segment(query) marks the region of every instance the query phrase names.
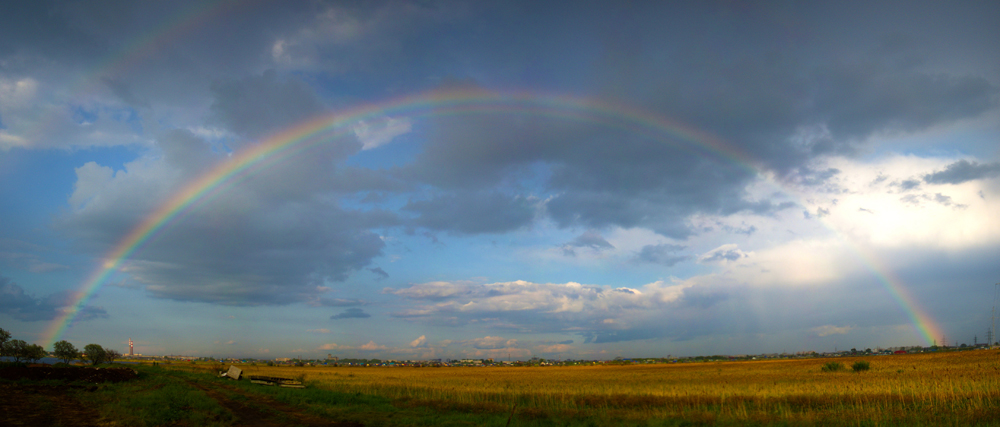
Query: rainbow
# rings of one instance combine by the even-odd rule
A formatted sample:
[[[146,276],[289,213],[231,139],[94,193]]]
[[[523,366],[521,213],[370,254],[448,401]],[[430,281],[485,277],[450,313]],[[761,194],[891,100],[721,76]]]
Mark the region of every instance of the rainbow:
[[[772,178],[768,178],[747,154],[709,134],[684,124],[625,105],[591,99],[562,96],[546,96],[528,92],[499,93],[478,89],[460,88],[431,91],[318,116],[288,128],[236,153],[230,158],[188,183],[154,211],[117,243],[73,296],[71,305],[50,323],[42,336],[47,348],[58,340],[93,295],[133,254],[170,224],[183,218],[184,213],[232,186],[253,173],[314,146],[325,143],[353,132],[353,127],[362,122],[390,117],[421,117],[441,115],[501,113],[537,115],[594,123],[623,129],[651,137],[685,151],[721,158],[771,182],[789,194],[795,193]],[[929,343],[940,334],[940,328],[918,305],[902,284],[860,246],[852,244],[861,259],[906,312],[921,336]]]

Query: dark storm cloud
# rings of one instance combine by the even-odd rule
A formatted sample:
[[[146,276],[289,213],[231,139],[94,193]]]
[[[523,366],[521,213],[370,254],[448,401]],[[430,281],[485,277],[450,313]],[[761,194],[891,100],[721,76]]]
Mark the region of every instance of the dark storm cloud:
[[[374,257],[379,256],[385,244],[370,228],[390,226],[398,222],[394,213],[379,210],[353,211],[340,208],[336,201],[318,196],[334,190],[338,176],[334,167],[340,148],[333,145],[321,147],[250,176],[199,204],[170,226],[170,232],[161,234],[130,259],[130,274],[152,296],[184,301],[197,301],[231,305],[251,305],[285,304],[312,300],[322,293],[325,281],[341,281],[354,272],[366,267]],[[183,184],[220,160],[220,154],[212,153],[208,144],[186,131],[170,131],[159,140],[163,155],[160,159],[141,162],[117,173],[94,163],[78,170],[77,193],[71,199],[75,208],[58,219],[56,228],[75,238],[80,247],[94,253],[104,253]]]
[[[986,47],[990,38],[1000,35],[995,28],[978,35],[973,29],[944,27],[938,20],[947,14],[959,28],[957,15],[984,26],[983,14],[996,14],[996,6],[983,3],[957,11],[949,6],[924,4],[922,8],[900,13],[900,4],[883,4],[853,15],[830,4],[762,5],[739,12],[739,21],[725,25],[733,16],[717,5],[702,3],[673,18],[688,21],[652,26],[665,16],[655,13],[634,14],[632,25],[620,29],[632,44],[631,54],[606,62],[608,87],[616,96],[637,100],[648,108],[723,137],[764,164],[781,172],[795,171],[817,155],[853,153],[870,136],[882,133],[914,131],[962,118],[974,117],[997,106],[997,86],[985,76],[951,69],[947,72],[931,71],[927,65],[949,63],[941,57],[950,39],[960,46],[975,43],[978,50]],[[690,42],[664,49],[640,41],[682,37]],[[848,35],[843,28],[859,29]],[[976,62],[975,56],[961,59]],[[900,39],[907,43],[889,43]]]
[[[34,1],[30,2],[14,2],[6,4],[0,16],[0,57],[17,54],[24,55],[45,55],[51,58],[72,59],[78,60],[102,54],[108,46],[102,43],[73,23],[75,17],[69,8],[57,1]]]
[[[356,308],[348,308],[343,312],[339,314],[334,315],[329,318],[332,320],[344,319],[361,318],[368,318],[372,316],[362,310],[364,309]]]
[[[465,115],[421,120],[417,156],[386,172],[343,163],[363,147],[354,137],[341,138],[242,178],[238,185],[194,208],[134,256],[129,272],[155,297],[238,305],[280,304],[315,300],[325,285],[368,267],[385,245],[373,228],[398,226],[467,234],[500,233],[527,228],[539,217],[575,229],[647,228],[668,237],[685,238],[697,233],[687,222],[691,215],[771,214],[795,205],[748,197],[746,185],[759,178],[748,163],[807,185],[819,185],[837,176],[835,169],[813,170],[811,161],[826,155],[853,155],[881,134],[910,132],[978,115],[997,106],[996,76],[966,71],[999,40],[995,4],[876,4],[863,9],[838,4],[752,5],[738,11],[720,3],[662,4],[565,8],[555,4],[520,3],[464,7],[471,19],[454,19],[458,5],[390,3],[351,5],[315,2],[295,7],[273,3],[230,8],[165,42],[153,43],[107,75],[97,73],[103,89],[128,104],[152,106],[143,118],[178,128],[212,124],[239,136],[232,150],[325,111],[327,105],[347,106],[421,90],[454,76],[491,87],[540,88],[636,107],[722,139],[724,144],[747,155],[745,165],[682,138],[529,114]],[[52,68],[92,69],[119,52],[116,48],[185,10],[161,3],[113,2],[96,5],[18,2],[0,14],[0,78],[12,67],[24,71],[58,57]],[[91,180],[56,226],[92,254],[103,254],[169,196],[223,156],[189,131],[150,132],[163,156],[160,163],[147,159],[117,171],[93,162],[79,167]],[[926,183],[954,183],[997,175],[997,164],[957,163],[923,178]],[[402,212],[346,209],[337,198],[346,194],[366,203],[396,197],[407,201]],[[662,245],[644,247],[637,258],[667,265],[681,261]],[[717,260],[732,260],[736,252],[716,253]],[[76,108],[83,118],[95,109],[90,105]],[[42,87],[65,88],[41,77]],[[198,115],[208,105],[210,117]]]
[[[924,175],[922,180],[929,184],[960,184],[968,181],[994,177],[1000,175],[1000,162],[982,164],[977,162],[970,162],[966,160],[960,160],[947,166],[944,170]]]
[[[107,87],[117,96],[123,101],[133,107],[140,107],[149,108],[150,105],[148,100],[144,99],[140,99],[134,94],[127,83],[120,79],[116,79],[105,77],[102,80]]]
[[[493,191],[483,192],[458,192],[439,195],[429,200],[409,201],[402,209],[419,215],[411,221],[413,225],[433,230],[452,231],[469,234],[492,233],[500,233],[514,230],[528,225],[535,216],[535,201],[521,196],[511,196]]]
[[[159,242],[146,248],[145,255],[133,260],[134,275],[153,296],[178,300],[210,302],[229,305],[254,305],[285,304],[309,300],[319,294],[325,281],[343,281],[351,273],[367,266],[373,258],[381,254],[384,243],[378,235],[359,226],[364,220],[361,214],[339,211],[325,207],[293,208],[281,206],[245,215],[226,214],[224,225],[191,217],[185,226],[176,228],[171,235],[162,237]]]
[[[269,69],[260,76],[249,76],[238,79],[222,79],[211,86],[215,101],[212,106],[213,121],[247,138],[257,138],[282,129],[318,114],[324,109],[313,92],[300,81],[294,78],[280,79],[275,71]]]
[[[0,312],[22,321],[47,321],[52,320],[62,314],[62,310],[69,307],[75,294],[69,291],[55,293],[45,297],[39,298],[26,294],[22,288],[5,276],[0,276]],[[84,306],[76,316],[75,320],[89,320],[110,317],[102,307]]]
[[[671,266],[691,258],[689,255],[678,254],[678,252],[686,248],[680,245],[664,244],[644,246],[636,256],[637,261]]]

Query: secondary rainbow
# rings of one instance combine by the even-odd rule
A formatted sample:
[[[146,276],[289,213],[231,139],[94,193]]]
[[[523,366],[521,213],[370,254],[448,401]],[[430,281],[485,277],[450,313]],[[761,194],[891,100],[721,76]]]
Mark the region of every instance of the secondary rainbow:
[[[183,217],[183,213],[259,169],[292,156],[315,145],[324,143],[352,132],[354,126],[362,122],[390,117],[421,117],[437,115],[498,113],[537,114],[565,119],[597,123],[640,133],[685,150],[722,159],[766,179],[782,190],[782,184],[761,174],[749,156],[711,135],[684,124],[628,106],[591,99],[545,95],[530,92],[500,93],[478,89],[450,89],[432,91],[319,116],[293,126],[241,151],[188,183],[131,230],[102,260],[101,264],[88,278],[73,296],[71,305],[52,321],[43,334],[44,346],[49,347],[58,340],[94,294],[132,255],[171,223]],[[907,313],[922,337],[930,343],[941,331],[915,302],[904,287],[859,246],[852,244],[861,258]]]

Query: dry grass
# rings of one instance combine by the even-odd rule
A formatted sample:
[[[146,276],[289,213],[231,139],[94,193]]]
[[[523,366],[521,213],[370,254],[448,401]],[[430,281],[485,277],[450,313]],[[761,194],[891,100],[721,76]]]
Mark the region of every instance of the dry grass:
[[[656,365],[507,368],[401,368],[285,367],[243,366],[247,374],[303,378],[311,387],[384,396],[405,404],[457,409],[504,411],[516,404],[520,414],[564,418],[600,416],[622,419],[680,418],[697,422],[787,422],[799,424],[857,423],[894,424],[918,423],[955,425],[997,423],[1000,418],[1000,354],[996,351],[966,351],[877,357]],[[821,367],[833,359],[848,366],[860,360],[871,364],[870,371],[822,372]]]

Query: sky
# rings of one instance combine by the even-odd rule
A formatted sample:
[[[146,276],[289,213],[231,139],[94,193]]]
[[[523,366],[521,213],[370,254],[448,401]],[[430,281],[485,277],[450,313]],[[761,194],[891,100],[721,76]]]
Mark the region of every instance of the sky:
[[[1000,274],[1000,72],[1000,3],[993,1],[933,2],[628,2],[42,1],[5,4],[0,25],[0,325],[16,338],[47,346],[59,340],[126,350],[131,337],[137,353],[224,357],[585,359],[769,353],[985,342]]]

